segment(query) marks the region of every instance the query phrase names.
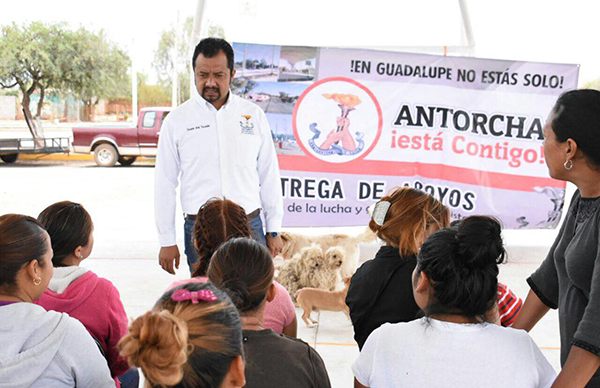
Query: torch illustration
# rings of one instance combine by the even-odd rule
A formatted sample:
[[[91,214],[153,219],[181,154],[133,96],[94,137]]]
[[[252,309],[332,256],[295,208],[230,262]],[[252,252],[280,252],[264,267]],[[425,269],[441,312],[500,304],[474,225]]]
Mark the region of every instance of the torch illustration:
[[[324,98],[335,100],[333,101],[337,102],[341,110],[341,117],[346,118],[351,111],[355,110],[355,107],[361,103],[361,101],[358,96],[349,94],[341,94],[335,93],[333,94],[323,94]],[[343,126],[337,126],[336,132],[339,132],[343,130]],[[339,140],[335,143],[335,144],[339,144]]]

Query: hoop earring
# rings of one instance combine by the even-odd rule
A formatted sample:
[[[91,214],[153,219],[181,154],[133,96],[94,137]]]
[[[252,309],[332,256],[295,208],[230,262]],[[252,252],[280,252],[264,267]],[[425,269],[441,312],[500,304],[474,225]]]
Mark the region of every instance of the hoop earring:
[[[36,278],[38,279],[33,279],[33,282],[35,286],[39,286],[42,282],[42,279],[40,278]]]
[[[569,159],[567,160],[566,160],[564,164],[564,168],[567,170],[571,170],[573,167],[573,161]]]

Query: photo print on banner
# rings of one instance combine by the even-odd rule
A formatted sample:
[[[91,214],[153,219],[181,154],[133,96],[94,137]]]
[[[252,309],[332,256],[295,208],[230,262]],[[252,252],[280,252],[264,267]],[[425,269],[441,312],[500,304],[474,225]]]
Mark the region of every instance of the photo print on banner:
[[[559,94],[576,87],[579,67],[575,65],[480,59],[366,50],[263,45],[234,43],[236,73],[232,89],[237,95],[257,103],[265,112],[271,128],[281,170],[285,211],[284,226],[355,226],[368,224],[367,208],[396,186],[408,186],[428,192],[450,207],[453,220],[476,214],[486,214],[498,217],[507,228],[554,228],[558,224],[564,203],[565,183],[549,178],[542,147],[544,123]]]

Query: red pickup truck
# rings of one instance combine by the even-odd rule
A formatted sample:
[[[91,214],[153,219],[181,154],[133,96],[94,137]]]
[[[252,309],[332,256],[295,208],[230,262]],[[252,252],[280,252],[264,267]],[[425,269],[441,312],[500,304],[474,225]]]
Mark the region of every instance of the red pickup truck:
[[[95,162],[100,166],[107,167],[113,166],[118,162],[124,166],[129,166],[140,156],[156,157],[157,153],[158,139],[163,121],[173,108],[167,107],[142,108],[139,114],[137,126],[109,126],[73,127],[73,149],[75,153],[93,153]]]

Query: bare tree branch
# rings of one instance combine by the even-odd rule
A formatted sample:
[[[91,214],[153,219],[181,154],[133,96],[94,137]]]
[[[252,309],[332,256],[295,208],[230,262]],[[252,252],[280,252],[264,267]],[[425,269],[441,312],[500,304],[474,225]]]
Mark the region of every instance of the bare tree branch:
[[[13,87],[18,85],[18,83],[16,80],[14,84],[10,85],[6,85],[2,82],[0,80],[0,87],[5,88],[3,89],[8,89],[13,88]]]

